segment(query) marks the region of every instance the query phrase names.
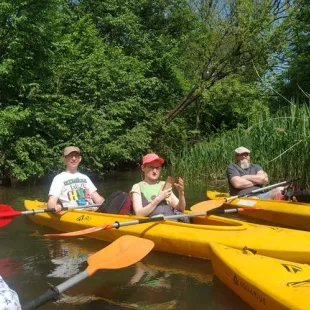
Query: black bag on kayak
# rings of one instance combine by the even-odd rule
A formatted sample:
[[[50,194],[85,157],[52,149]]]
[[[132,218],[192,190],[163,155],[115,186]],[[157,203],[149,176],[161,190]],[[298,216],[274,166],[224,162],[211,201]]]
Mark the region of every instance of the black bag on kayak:
[[[131,214],[132,212],[132,203],[129,194],[125,192],[121,191],[116,191],[109,195],[98,209],[97,212],[107,213],[114,214]]]

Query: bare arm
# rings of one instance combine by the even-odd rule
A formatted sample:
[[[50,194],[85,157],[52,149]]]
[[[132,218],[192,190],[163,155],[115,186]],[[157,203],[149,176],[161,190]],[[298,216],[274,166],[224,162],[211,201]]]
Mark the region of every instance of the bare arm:
[[[268,183],[268,176],[265,172],[261,170],[255,175],[246,175],[239,177],[241,176],[235,176],[230,179],[230,181],[233,186],[234,187],[238,189],[242,189],[251,187],[257,185],[262,185]]]
[[[93,192],[91,195],[91,198],[94,202],[96,204],[101,204],[103,203],[105,199],[96,191],[97,192]]]
[[[104,202],[104,198],[100,195],[99,194],[96,190],[95,192],[94,192],[90,195],[92,202],[96,204],[100,204],[100,205]],[[92,211],[97,211],[99,209],[99,205],[98,207],[93,207],[87,208],[87,210]]]
[[[56,202],[58,202],[58,197],[53,195],[50,195],[47,204],[47,208],[50,209],[55,209],[58,214],[62,209],[62,206]]]
[[[258,171],[256,175],[246,175],[242,177],[249,181],[253,182],[251,183],[262,185],[268,183],[268,177],[267,173],[261,170],[262,171]]]
[[[172,192],[172,188],[165,190],[160,190],[158,194],[149,204],[144,207],[143,208],[142,201],[141,194],[140,194],[136,192],[132,192],[131,196],[132,200],[133,206],[134,211],[137,216],[147,216],[156,208],[158,204],[166,198],[170,196]]]
[[[178,210],[182,212],[185,210],[186,206],[186,202],[184,192],[184,183],[183,179],[179,177],[178,181],[179,182],[174,184],[179,194],[179,198],[177,198],[172,192],[171,199],[171,205],[173,208]]]

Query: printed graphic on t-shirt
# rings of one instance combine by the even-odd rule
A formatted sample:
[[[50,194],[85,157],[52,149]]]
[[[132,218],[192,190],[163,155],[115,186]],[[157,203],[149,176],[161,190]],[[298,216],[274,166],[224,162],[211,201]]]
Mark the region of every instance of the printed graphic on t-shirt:
[[[74,178],[76,179],[71,179],[64,182],[64,186],[66,190],[68,200],[71,202],[75,201],[78,205],[82,204],[83,205],[88,203],[92,203],[91,197],[89,193],[89,189],[87,187],[87,180],[82,178]]]

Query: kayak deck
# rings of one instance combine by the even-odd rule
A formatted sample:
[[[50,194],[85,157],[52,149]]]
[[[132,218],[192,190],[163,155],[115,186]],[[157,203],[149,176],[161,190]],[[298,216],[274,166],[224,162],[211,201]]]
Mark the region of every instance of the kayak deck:
[[[310,309],[310,266],[305,264],[300,264],[259,255],[255,255],[250,251],[246,250],[242,251],[234,249],[218,244],[211,244],[212,251],[211,258],[214,271],[217,277],[251,306],[256,309],[270,309],[274,310],[291,309]]]
[[[117,229],[102,230],[85,236],[111,242],[123,235],[127,234],[142,237],[154,241],[155,245],[154,249],[159,251],[193,257],[208,259],[210,258],[210,242],[216,242],[221,243],[234,248],[240,249],[247,247],[254,249],[261,254],[293,261],[304,262],[310,262],[310,233],[255,224],[245,223],[240,221],[214,216],[199,216],[193,218],[194,224],[191,224],[169,221],[152,222],[121,227]],[[47,227],[66,232],[70,232],[107,224],[113,224],[115,221],[124,222],[143,218],[142,217],[114,214],[98,213],[90,211],[80,210],[66,211],[63,215],[48,213],[41,213],[34,215],[28,215],[29,219],[38,224]],[[36,201],[25,200],[24,205],[27,210],[35,210],[46,208],[46,204],[42,202]]]
[[[224,199],[230,197],[228,193],[224,193],[215,191],[207,191],[206,195],[209,199],[214,200],[224,200],[223,207],[226,208],[233,208],[237,207],[248,208],[257,208],[262,209],[254,212],[245,212],[244,215],[288,227],[304,230],[310,231],[310,204],[280,200],[269,200],[252,198],[246,197],[242,197],[238,198],[225,202]]]

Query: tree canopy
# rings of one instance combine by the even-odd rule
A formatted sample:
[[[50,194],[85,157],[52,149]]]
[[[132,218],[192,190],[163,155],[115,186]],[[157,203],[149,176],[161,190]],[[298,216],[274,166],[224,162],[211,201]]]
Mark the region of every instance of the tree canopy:
[[[276,57],[291,49],[291,67],[286,77],[293,85],[298,81],[295,68],[303,66],[300,57],[307,63],[306,35],[297,35],[303,27],[302,18],[292,24],[292,19],[301,14],[306,22],[310,15],[296,8],[295,2],[280,0],[156,0],[152,1],[140,0],[82,0],[78,1],[62,0],[5,0],[0,3],[0,139],[2,147],[0,161],[1,173],[21,181],[59,171],[61,163],[60,158],[62,149],[69,144],[79,145],[83,152],[84,170],[100,173],[129,165],[139,160],[142,154],[151,150],[166,155],[179,152],[186,146],[211,137],[215,133],[242,126],[268,108],[268,93],[260,83],[257,72],[263,75],[273,70]],[[306,0],[297,0],[302,4],[306,7]],[[309,88],[300,82],[301,87]]]

